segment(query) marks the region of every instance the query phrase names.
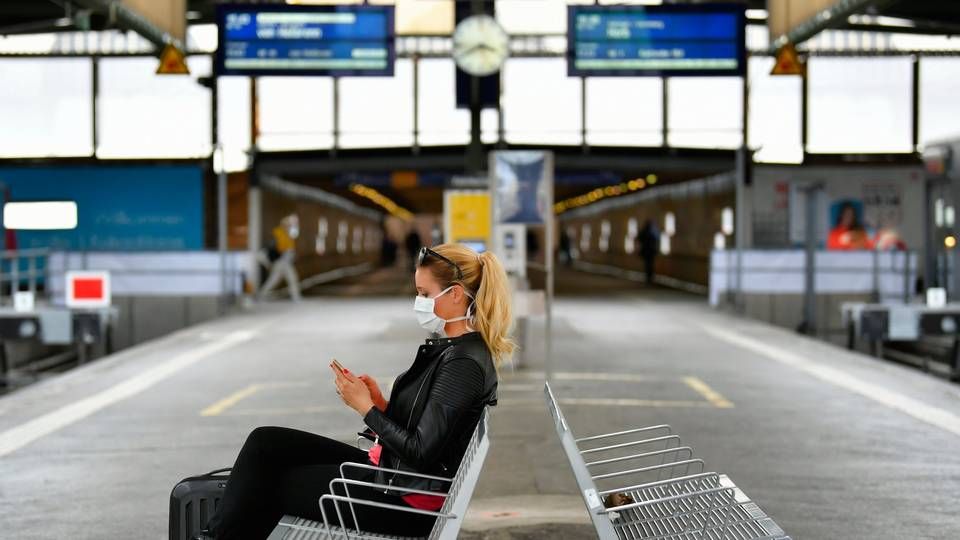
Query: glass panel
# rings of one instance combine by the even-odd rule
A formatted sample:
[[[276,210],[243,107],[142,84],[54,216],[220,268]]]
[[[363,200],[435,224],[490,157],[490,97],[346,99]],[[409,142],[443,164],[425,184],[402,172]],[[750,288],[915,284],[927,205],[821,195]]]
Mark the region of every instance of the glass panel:
[[[911,60],[907,58],[834,58],[814,57],[808,61],[809,93],[809,132],[808,151],[815,153],[861,152],[866,153],[911,152]]]
[[[920,140],[922,144],[944,139],[960,137],[960,100],[957,95],[960,91],[960,59],[952,58],[925,58],[921,60],[920,97]]]
[[[219,140],[223,145],[226,162],[226,170],[231,171],[245,170],[248,165],[248,152],[250,148],[251,126],[250,80],[246,77],[218,77],[218,132]]]
[[[662,80],[658,78],[589,78],[587,82],[587,139],[589,144],[596,145],[658,146],[662,144],[662,95],[663,87]]]
[[[412,62],[407,59],[397,59],[394,77],[368,77],[346,78],[340,80],[340,97],[341,147],[399,147],[413,145],[413,85]]]
[[[769,47],[769,31],[767,25],[763,24],[748,24],[746,27],[746,32],[745,37],[748,50],[763,50]]]
[[[196,51],[215,52],[217,48],[218,34],[218,29],[216,24],[200,24],[187,26],[187,50],[192,52]]]
[[[99,139],[98,156],[105,158],[203,157],[211,154],[211,92],[197,83],[196,77],[211,74],[211,59],[205,55],[187,58],[191,76],[156,75],[157,58],[105,58],[100,60],[100,93],[98,101]]]
[[[470,117],[468,109],[456,109],[455,82],[455,67],[452,59],[420,59],[419,64],[419,113],[420,133],[419,140],[421,145],[467,144],[470,136]]]
[[[469,143],[470,133],[470,119],[468,109],[456,109],[455,82],[455,68],[453,60],[441,58],[419,59],[419,128],[420,132],[419,144],[424,146],[437,145],[460,145]],[[498,141],[498,114],[496,109],[484,109],[481,114],[482,141],[492,143]]]
[[[259,77],[258,82],[259,120],[260,135],[257,146],[264,150],[325,149],[333,146],[333,79],[324,77]]]
[[[567,77],[566,59],[542,58],[514,58],[508,60],[504,69],[502,103],[507,141],[513,143],[550,144],[579,144],[581,140],[580,129],[581,79]]]
[[[0,157],[87,156],[93,154],[92,115],[92,65],[90,59],[1,59],[0,64],[0,124]]]
[[[755,154],[755,159],[760,162],[801,163],[803,158],[802,137],[802,82],[800,76],[769,76],[775,60],[769,57],[754,57],[749,60],[750,94],[749,129],[749,146],[753,149],[759,149]]]
[[[371,4],[395,4],[395,28],[398,35],[420,34],[435,35],[447,35],[453,33],[455,15],[454,14],[454,0],[373,0]]]
[[[495,8],[496,18],[509,34],[566,33],[567,15],[567,3],[563,0],[497,0]]]
[[[481,140],[485,143],[494,143],[499,141],[499,115],[497,109],[484,109],[481,113]]]
[[[679,147],[736,148],[742,144],[742,131],[743,87],[740,79],[731,77],[676,77],[667,80],[668,98],[669,145]]]

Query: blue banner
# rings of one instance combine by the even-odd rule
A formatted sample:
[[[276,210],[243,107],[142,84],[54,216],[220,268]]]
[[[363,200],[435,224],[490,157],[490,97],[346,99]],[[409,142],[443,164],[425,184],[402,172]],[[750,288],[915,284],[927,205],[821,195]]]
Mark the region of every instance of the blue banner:
[[[3,202],[32,201],[72,201],[77,204],[78,224],[76,229],[64,231],[15,231],[18,249],[47,248],[59,250],[132,251],[201,250],[204,246],[204,196],[202,167],[198,165],[93,166],[46,166],[0,167],[0,184],[3,188]]]

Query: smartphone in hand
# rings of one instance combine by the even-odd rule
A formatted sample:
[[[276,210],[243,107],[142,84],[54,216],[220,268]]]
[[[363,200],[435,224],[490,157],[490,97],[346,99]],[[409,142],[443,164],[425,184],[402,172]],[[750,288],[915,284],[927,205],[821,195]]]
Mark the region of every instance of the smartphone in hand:
[[[330,366],[338,373],[342,375],[344,373],[345,369],[336,359],[332,359]]]

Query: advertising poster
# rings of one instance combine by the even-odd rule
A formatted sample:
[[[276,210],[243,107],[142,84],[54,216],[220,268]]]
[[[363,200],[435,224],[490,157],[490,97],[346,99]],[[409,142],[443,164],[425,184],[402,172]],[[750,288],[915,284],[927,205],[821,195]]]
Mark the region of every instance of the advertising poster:
[[[544,224],[552,206],[551,202],[553,177],[552,162],[548,153],[537,151],[506,151],[492,153],[492,162],[493,180],[491,184],[495,194],[497,206],[497,222],[507,224]]]
[[[485,190],[447,190],[445,194],[444,214],[445,222],[445,241],[465,244],[479,253],[487,250],[490,245],[491,229],[491,216],[490,193]]]

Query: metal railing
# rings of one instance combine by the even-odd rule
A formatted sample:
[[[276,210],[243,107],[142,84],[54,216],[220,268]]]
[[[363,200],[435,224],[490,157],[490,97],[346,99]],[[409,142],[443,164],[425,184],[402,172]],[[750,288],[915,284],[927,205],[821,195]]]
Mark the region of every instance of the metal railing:
[[[12,304],[14,293],[21,291],[25,280],[27,291],[36,294],[42,284],[45,292],[47,288],[47,267],[46,260],[51,250],[44,248],[36,249],[12,250],[0,251],[0,306],[7,304],[7,287],[9,287],[9,303]]]

